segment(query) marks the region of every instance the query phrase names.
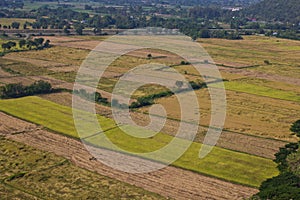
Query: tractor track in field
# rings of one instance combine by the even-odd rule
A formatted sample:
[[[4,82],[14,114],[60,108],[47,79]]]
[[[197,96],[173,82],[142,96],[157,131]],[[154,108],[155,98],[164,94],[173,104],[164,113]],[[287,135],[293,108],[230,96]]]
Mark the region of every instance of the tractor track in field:
[[[32,127],[37,128],[38,126],[10,116],[0,112],[1,124],[6,127],[4,132],[0,129],[2,135],[9,139],[29,145],[39,149],[55,153],[68,159],[78,166],[98,173],[145,189],[149,191],[157,193],[167,197],[178,199],[243,199],[249,197],[259,191],[253,188],[235,184],[182,169],[170,166],[154,172],[139,174],[132,174],[119,171],[111,168],[98,161],[91,159],[92,157],[80,141],[44,130],[40,130],[32,129],[32,131],[21,132],[18,134],[12,134],[8,131],[14,132],[22,130],[22,124],[16,128],[15,124],[22,123],[28,127]],[[138,158],[110,151],[92,147],[90,147],[90,150],[103,154],[111,158],[115,158],[117,163],[120,157],[125,157],[135,162],[137,166],[143,167],[142,163],[153,164],[153,162]]]

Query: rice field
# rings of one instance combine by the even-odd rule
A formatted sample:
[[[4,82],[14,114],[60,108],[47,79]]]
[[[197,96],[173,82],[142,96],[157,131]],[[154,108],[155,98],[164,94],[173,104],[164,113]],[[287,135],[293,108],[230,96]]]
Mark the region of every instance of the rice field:
[[[272,160],[246,154],[223,149],[216,146],[210,155],[202,159],[198,159],[198,154],[201,143],[193,143],[189,149],[184,153],[185,154],[172,165],[211,176],[216,177],[233,182],[254,187],[258,187],[262,181],[273,176],[277,175],[276,165]],[[73,118],[71,108],[59,105],[49,101],[36,97],[24,97],[24,98],[5,100],[0,100],[0,110],[14,116],[43,126],[47,129],[73,137],[78,138],[76,130],[74,126]],[[115,124],[112,120],[101,116],[97,116],[105,134],[110,138],[113,143],[132,152],[145,152],[152,151],[163,146],[174,138],[170,136],[162,133],[146,139],[140,139],[134,138],[123,133]],[[84,136],[86,141],[97,146],[97,139],[102,133],[96,134],[94,129],[90,127],[89,121],[83,128],[87,130]],[[126,129],[136,132],[136,128],[130,126]],[[82,113],[83,118],[87,113]],[[178,138],[175,140],[182,140]]]

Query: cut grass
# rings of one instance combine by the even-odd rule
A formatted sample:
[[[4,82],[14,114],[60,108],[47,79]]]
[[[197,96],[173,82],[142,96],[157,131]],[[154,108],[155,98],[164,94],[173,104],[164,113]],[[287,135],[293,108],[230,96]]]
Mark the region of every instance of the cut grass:
[[[289,129],[291,124],[298,119],[300,108],[300,103],[292,101],[283,100],[276,98],[272,98],[250,94],[250,93],[227,90],[226,93],[227,104],[226,109],[226,118],[224,128],[231,131],[271,138],[279,139],[289,141],[297,141],[296,137],[291,135]],[[196,92],[199,104],[200,118],[200,125],[207,126],[209,125],[211,118],[211,103],[208,89],[196,90]],[[181,119],[181,110],[176,97],[174,96],[168,97],[156,100],[157,103],[162,105],[166,110],[166,112],[171,119]],[[140,109],[140,111],[148,113],[150,108],[145,107]]]
[[[0,195],[1,199],[87,199],[165,199],[159,195],[149,192],[137,187],[100,175],[78,167],[70,163],[64,158],[51,153],[47,153],[33,148],[23,144],[0,138],[0,172]]]
[[[261,182],[278,174],[275,163],[268,159],[263,158],[215,147],[211,154],[203,159],[198,159],[198,154],[201,144],[197,143],[193,143],[189,149],[185,152],[183,156],[174,163],[175,166],[216,177],[226,180],[254,187],[258,187]],[[72,137],[78,138],[74,125],[71,108],[59,105],[37,97],[25,97],[25,98],[6,100],[0,100],[0,110],[15,116],[44,126],[47,128]],[[101,116],[97,116],[103,129],[108,130],[105,133],[112,141],[120,147],[132,152],[148,152],[160,148],[169,142],[174,137],[160,133],[152,137],[145,139],[137,139],[123,133],[119,128],[115,128],[115,123],[111,120]],[[86,141],[96,145],[97,138],[101,137],[101,134],[90,136],[93,131],[89,123],[84,127],[87,131],[85,136],[89,136]],[[126,128],[130,131],[135,131],[137,129],[129,126]],[[177,138],[176,140],[182,140]]]

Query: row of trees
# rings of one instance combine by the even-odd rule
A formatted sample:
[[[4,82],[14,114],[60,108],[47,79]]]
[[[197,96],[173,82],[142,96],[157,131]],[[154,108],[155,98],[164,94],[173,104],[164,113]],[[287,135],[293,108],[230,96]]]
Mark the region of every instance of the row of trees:
[[[44,38],[36,38],[33,40],[25,40],[23,39],[18,41],[18,44],[21,49],[26,48],[30,50],[34,48],[37,49],[49,48],[50,46],[50,40],[46,40],[46,42]],[[6,42],[1,45],[2,49],[6,52],[11,50],[13,48],[17,46],[17,43],[14,41],[10,41]]]
[[[9,98],[15,98],[33,95],[40,94],[46,94],[52,92],[52,87],[50,83],[40,80],[41,81],[37,81],[30,85],[26,86],[25,86],[20,83],[11,84],[7,84],[3,86],[0,87],[0,98],[4,98],[2,99]]]
[[[1,28],[6,29],[12,29],[10,28],[15,29],[19,29],[20,27],[20,23],[18,22],[12,22],[11,25],[4,25],[0,24],[0,30]]]

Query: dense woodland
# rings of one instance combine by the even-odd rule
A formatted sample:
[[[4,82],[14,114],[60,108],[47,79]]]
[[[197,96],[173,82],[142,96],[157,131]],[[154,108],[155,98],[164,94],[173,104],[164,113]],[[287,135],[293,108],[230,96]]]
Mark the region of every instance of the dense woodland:
[[[19,18],[27,18],[36,19],[36,22],[30,23],[25,23],[22,28],[45,29],[62,29],[68,35],[70,29],[76,30],[76,34],[83,34],[83,30],[87,28],[93,28],[95,34],[106,34],[100,30],[106,28],[129,29],[147,27],[162,27],[172,29],[177,29],[193,38],[213,38],[242,39],[241,35],[256,34],[264,34],[272,36],[294,39],[300,39],[299,25],[300,21],[299,16],[299,4],[294,0],[267,0],[254,4],[257,1],[246,1],[252,3],[250,6],[242,0],[232,1],[227,1],[215,0],[204,6],[207,0],[184,1],[192,6],[183,6],[182,2],[173,0],[165,1],[156,0],[150,1],[114,1],[115,5],[123,5],[116,7],[105,1],[93,1],[101,3],[97,4],[83,4],[89,1],[80,1],[84,6],[81,11],[68,1],[52,1],[57,2],[56,7],[45,5],[31,11],[20,9],[11,9],[11,6],[4,6],[0,11],[0,17]],[[233,11],[224,7],[226,5],[241,5],[241,10]],[[2,29],[18,29],[17,23],[10,26],[2,26]],[[2,5],[8,2],[1,0]],[[16,2],[23,4],[21,0]],[[159,2],[161,4],[153,4]],[[212,2],[219,2],[214,4]]]
[[[300,17],[299,13],[300,9],[300,5],[299,0],[265,0],[261,2],[252,6],[245,10],[246,15],[258,18],[260,20],[271,21],[284,22],[288,22],[293,24],[298,25],[300,21]]]

